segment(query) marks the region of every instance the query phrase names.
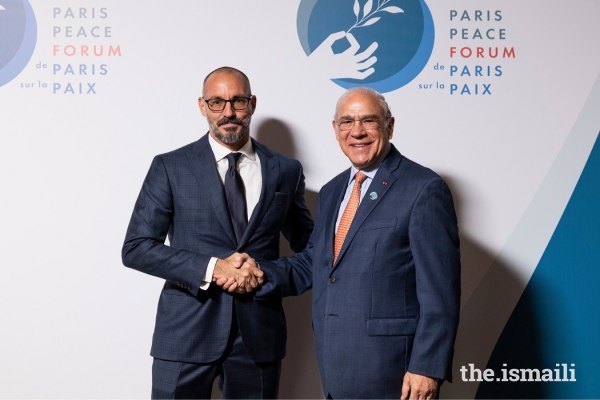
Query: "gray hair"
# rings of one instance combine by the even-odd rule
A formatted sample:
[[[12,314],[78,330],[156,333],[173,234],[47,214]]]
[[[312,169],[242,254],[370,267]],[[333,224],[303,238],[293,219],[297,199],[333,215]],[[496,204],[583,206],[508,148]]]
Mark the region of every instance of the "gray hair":
[[[388,104],[385,99],[383,95],[373,89],[367,87],[361,86],[353,87],[347,90],[337,101],[335,110],[334,119],[337,119],[337,115],[338,109],[342,101],[348,96],[354,93],[362,93],[367,94],[377,99],[379,103],[385,117],[388,118],[392,117],[391,111]]]

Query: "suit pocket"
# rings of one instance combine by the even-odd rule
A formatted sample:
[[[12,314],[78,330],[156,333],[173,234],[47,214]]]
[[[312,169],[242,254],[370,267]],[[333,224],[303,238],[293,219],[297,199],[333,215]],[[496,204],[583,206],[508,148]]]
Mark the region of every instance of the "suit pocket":
[[[275,196],[286,196],[287,198],[288,194],[289,193],[282,192],[275,192]]]
[[[417,318],[380,318],[376,319],[369,319],[366,321],[367,325],[367,334],[370,336],[404,336],[415,335],[417,326]]]
[[[391,227],[395,227],[397,223],[397,218],[387,218],[389,219],[377,220],[369,221],[364,223],[363,225],[363,229],[361,230],[365,231],[386,228]]]

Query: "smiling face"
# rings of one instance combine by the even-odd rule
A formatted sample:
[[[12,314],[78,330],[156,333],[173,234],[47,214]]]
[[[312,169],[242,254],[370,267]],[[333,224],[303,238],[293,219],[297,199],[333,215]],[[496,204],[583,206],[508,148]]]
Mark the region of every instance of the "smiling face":
[[[346,94],[339,103],[336,112],[336,117],[332,123],[340,147],[343,152],[357,169],[362,170],[377,162],[385,155],[389,145],[389,140],[393,137],[394,117],[386,118],[384,110],[375,95],[367,92],[356,91]],[[357,120],[364,120],[377,119],[378,123],[373,128],[366,128]],[[340,122],[354,120],[354,125],[351,129],[346,131],[340,129]]]
[[[249,125],[256,106],[256,97],[251,95],[249,85],[246,79],[241,74],[234,72],[215,72],[207,78],[203,88],[203,97],[198,100],[201,112],[207,119],[211,136],[223,145],[233,151],[237,151],[246,143],[250,136],[250,132]],[[238,97],[252,97],[246,109],[242,110],[234,110],[231,102],[227,102],[223,111],[213,111],[209,109],[208,104],[202,99],[217,99],[230,100]]]

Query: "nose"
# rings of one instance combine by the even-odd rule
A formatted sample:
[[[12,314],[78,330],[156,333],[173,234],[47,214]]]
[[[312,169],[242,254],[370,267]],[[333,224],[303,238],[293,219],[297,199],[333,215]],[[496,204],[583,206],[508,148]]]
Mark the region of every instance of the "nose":
[[[225,107],[222,112],[223,115],[229,118],[237,116],[236,115],[236,113],[233,107],[231,102],[226,102]]]
[[[350,131],[350,135],[355,138],[360,138],[366,135],[367,133],[362,124],[360,121],[355,121],[355,122],[353,126]]]

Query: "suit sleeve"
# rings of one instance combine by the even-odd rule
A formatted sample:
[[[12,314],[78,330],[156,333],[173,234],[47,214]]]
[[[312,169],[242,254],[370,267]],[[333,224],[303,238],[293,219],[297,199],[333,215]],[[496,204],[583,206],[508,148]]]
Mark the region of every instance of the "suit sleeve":
[[[266,280],[264,284],[257,289],[255,299],[260,300],[268,299],[274,297],[298,296],[308,290],[312,287],[312,258],[314,234],[312,220],[310,220],[310,231],[312,231],[308,243],[302,252],[298,253],[291,257],[284,257],[274,261],[259,261],[260,268],[265,274]],[[304,199],[304,182],[303,175],[301,181],[302,204],[305,208]],[[320,196],[317,202],[317,210],[315,220],[319,221],[320,213]]]
[[[302,253],[298,253],[291,257],[286,257],[271,261],[259,261],[260,268],[265,274],[265,283],[257,289],[255,296],[255,300],[263,300],[275,297],[297,296],[303,293],[312,287],[312,244],[309,239],[309,243]]]
[[[123,265],[166,280],[190,291],[194,296],[198,293],[210,256],[184,250],[175,249],[164,244],[167,235],[172,222],[174,203],[168,174],[161,156],[157,156],[153,161],[135,205],[122,250]]]
[[[451,380],[451,370],[454,347],[459,318],[460,302],[460,257],[457,221],[450,190],[441,178],[436,178],[425,185],[418,197],[412,210],[409,225],[409,239],[415,264],[416,288],[420,309],[420,313],[408,370],[409,372],[441,379]]]
[[[306,246],[310,237],[314,224],[305,201],[305,182],[301,164],[297,161],[298,167],[298,171],[297,184],[292,203],[289,209],[282,231],[283,236],[287,239],[292,250],[296,253],[301,252]]]

